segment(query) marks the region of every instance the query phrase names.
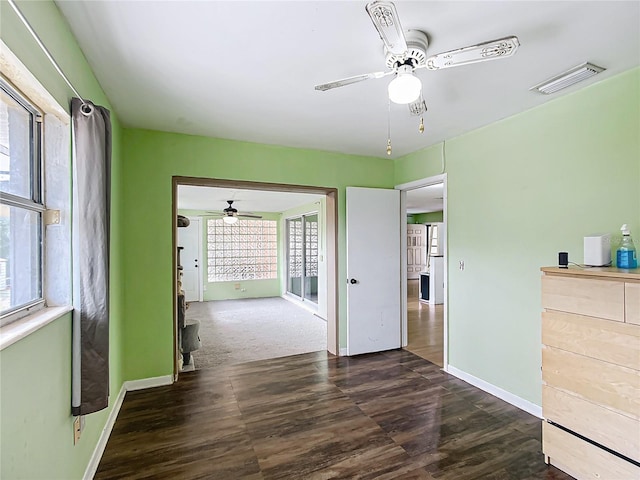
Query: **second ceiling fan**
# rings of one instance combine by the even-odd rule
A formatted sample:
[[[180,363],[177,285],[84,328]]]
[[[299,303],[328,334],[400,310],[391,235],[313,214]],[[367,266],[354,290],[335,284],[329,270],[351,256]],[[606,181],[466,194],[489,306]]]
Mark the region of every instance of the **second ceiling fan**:
[[[237,209],[233,207],[234,200],[227,200],[228,207],[222,210],[222,213],[218,212],[206,212],[212,214],[212,216],[218,216],[222,217],[223,221],[228,224],[232,224],[237,222],[239,217],[240,218],[261,219],[262,217],[251,212],[239,213]]]

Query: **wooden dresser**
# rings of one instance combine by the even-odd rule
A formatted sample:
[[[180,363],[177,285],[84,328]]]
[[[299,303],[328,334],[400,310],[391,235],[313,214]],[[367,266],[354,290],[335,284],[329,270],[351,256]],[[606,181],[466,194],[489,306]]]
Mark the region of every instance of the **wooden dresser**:
[[[564,269],[549,267],[542,269],[542,321],[543,435],[543,452],[547,461],[578,479],[592,479],[613,480],[640,479],[640,270],[622,270],[614,268]]]

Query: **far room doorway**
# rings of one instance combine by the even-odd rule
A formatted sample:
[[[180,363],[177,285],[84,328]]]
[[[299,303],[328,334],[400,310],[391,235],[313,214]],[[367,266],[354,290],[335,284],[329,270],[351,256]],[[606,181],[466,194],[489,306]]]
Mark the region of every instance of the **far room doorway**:
[[[177,371],[188,371],[192,361],[196,369],[328,349],[332,354],[337,350],[335,292],[328,287],[335,284],[335,197],[335,189],[187,178],[174,180],[174,206],[177,224],[182,215],[200,225],[201,256],[198,261],[202,296],[182,306],[180,299],[186,285],[184,275],[187,265],[195,260],[184,256],[181,228],[175,226],[176,252],[181,263],[176,265],[176,292],[177,300],[176,319],[177,333],[185,333],[190,328],[197,328],[199,344],[187,345],[190,355],[185,358],[184,339],[176,334],[176,357]],[[300,219],[302,234],[288,242],[289,220]],[[294,257],[289,255],[290,243],[294,243]],[[183,307],[185,325],[181,324],[180,311]],[[292,293],[288,292],[294,283],[298,286]],[[230,223],[227,215],[231,212],[234,218]]]
[[[407,350],[443,368],[446,364],[446,227],[445,175],[396,187],[404,192],[403,209],[406,213],[406,248],[403,252],[404,259],[403,263],[406,274],[405,307],[403,312],[406,323],[404,344]]]

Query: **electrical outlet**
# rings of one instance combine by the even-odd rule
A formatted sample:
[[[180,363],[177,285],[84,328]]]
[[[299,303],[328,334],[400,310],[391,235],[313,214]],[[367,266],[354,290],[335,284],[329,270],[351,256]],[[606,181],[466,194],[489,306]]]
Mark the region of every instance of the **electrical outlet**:
[[[465,265],[464,260],[460,260],[459,263],[459,269],[462,271],[464,271]]]
[[[73,425],[74,439],[74,445],[75,445],[79,442],[82,430],[82,421],[81,416],[76,416],[78,417],[74,417]]]

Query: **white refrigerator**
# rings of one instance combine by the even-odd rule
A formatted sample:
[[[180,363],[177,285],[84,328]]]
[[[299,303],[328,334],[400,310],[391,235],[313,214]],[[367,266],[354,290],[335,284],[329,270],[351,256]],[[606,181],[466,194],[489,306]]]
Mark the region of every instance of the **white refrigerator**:
[[[431,304],[444,304],[444,256],[434,256],[430,258],[429,279],[429,298],[428,302]]]

